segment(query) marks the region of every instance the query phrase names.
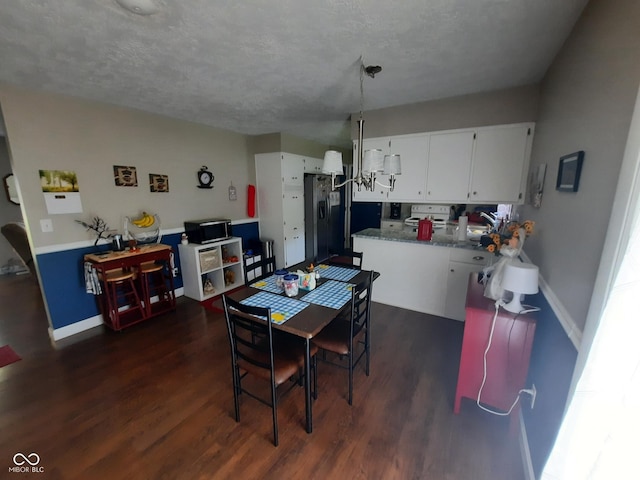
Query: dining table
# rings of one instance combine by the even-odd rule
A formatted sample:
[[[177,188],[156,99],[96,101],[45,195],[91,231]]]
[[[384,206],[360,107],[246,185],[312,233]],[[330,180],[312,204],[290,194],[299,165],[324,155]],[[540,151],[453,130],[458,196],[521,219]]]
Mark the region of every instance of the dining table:
[[[371,272],[346,265],[332,265],[320,263],[314,267],[314,271],[319,272],[320,278],[316,280],[316,288],[312,290],[299,289],[298,295],[287,297],[283,289],[276,285],[275,275],[252,283],[226,294],[231,298],[242,303],[257,306],[266,306],[272,308],[272,317],[278,316],[278,320],[273,321],[273,328],[298,337],[304,340],[305,349],[304,374],[306,429],[307,433],[312,433],[311,367],[310,348],[312,339],[348,307],[351,299],[351,287],[365,280]],[[298,271],[305,272],[312,262],[302,262],[286,269],[291,273]],[[379,277],[379,273],[373,272],[373,280]]]

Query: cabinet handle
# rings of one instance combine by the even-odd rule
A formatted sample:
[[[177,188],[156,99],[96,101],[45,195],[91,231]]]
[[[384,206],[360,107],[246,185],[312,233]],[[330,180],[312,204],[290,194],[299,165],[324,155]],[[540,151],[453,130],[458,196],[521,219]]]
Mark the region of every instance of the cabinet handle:
[[[477,195],[477,191],[475,191],[474,190],[473,195]]]
[[[455,272],[455,270],[454,269],[450,269],[450,272]]]
[[[474,256],[472,259],[476,261],[479,261],[484,260],[484,257],[482,256]]]

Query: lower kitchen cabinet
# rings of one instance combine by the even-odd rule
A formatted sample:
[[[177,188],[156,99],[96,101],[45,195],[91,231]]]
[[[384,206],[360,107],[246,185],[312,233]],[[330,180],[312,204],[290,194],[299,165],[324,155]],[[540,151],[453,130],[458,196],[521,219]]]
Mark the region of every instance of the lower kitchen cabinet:
[[[447,278],[447,290],[444,315],[446,317],[461,321],[465,321],[465,301],[467,294],[468,281],[470,273],[480,272],[490,261],[492,254],[487,252],[472,250],[452,248],[450,253]]]
[[[216,296],[244,284],[244,271],[242,265],[243,256],[242,247],[242,239],[234,237],[223,241],[206,244],[178,244],[185,296],[200,301]]]
[[[444,315],[446,292],[446,278],[449,261],[449,248],[415,243],[371,239],[354,236],[353,241],[353,251],[363,252],[363,268],[377,271],[381,274],[374,284],[372,296],[373,301],[408,309],[440,316]]]
[[[491,261],[491,254],[483,250],[453,246],[441,246],[426,242],[385,239],[396,235],[402,239],[406,234],[392,230],[371,229],[353,236],[353,250],[363,253],[363,268],[377,271],[381,274],[375,283],[372,296],[373,301],[434,315],[450,318],[461,321],[465,321],[465,303],[469,274],[480,271]],[[381,232],[383,238],[367,237],[367,232]]]

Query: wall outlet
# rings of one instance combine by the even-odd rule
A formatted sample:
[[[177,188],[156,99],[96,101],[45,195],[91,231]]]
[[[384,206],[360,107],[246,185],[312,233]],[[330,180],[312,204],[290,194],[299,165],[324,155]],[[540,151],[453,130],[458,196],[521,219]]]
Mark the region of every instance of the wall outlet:
[[[535,408],[534,407],[537,394],[537,390],[534,383],[533,385],[532,383],[532,388],[530,389],[525,389],[521,390],[521,393],[525,393],[529,395],[531,398],[531,409]]]
[[[46,233],[53,232],[53,228],[52,221],[51,219],[41,219],[40,222],[42,232]]]

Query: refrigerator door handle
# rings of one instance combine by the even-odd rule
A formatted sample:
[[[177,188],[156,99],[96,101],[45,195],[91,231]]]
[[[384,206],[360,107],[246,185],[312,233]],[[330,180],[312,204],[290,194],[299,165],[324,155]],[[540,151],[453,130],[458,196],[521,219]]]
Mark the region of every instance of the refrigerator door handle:
[[[318,218],[321,219],[325,219],[326,217],[326,201],[322,200],[324,201],[319,201],[318,206]]]

